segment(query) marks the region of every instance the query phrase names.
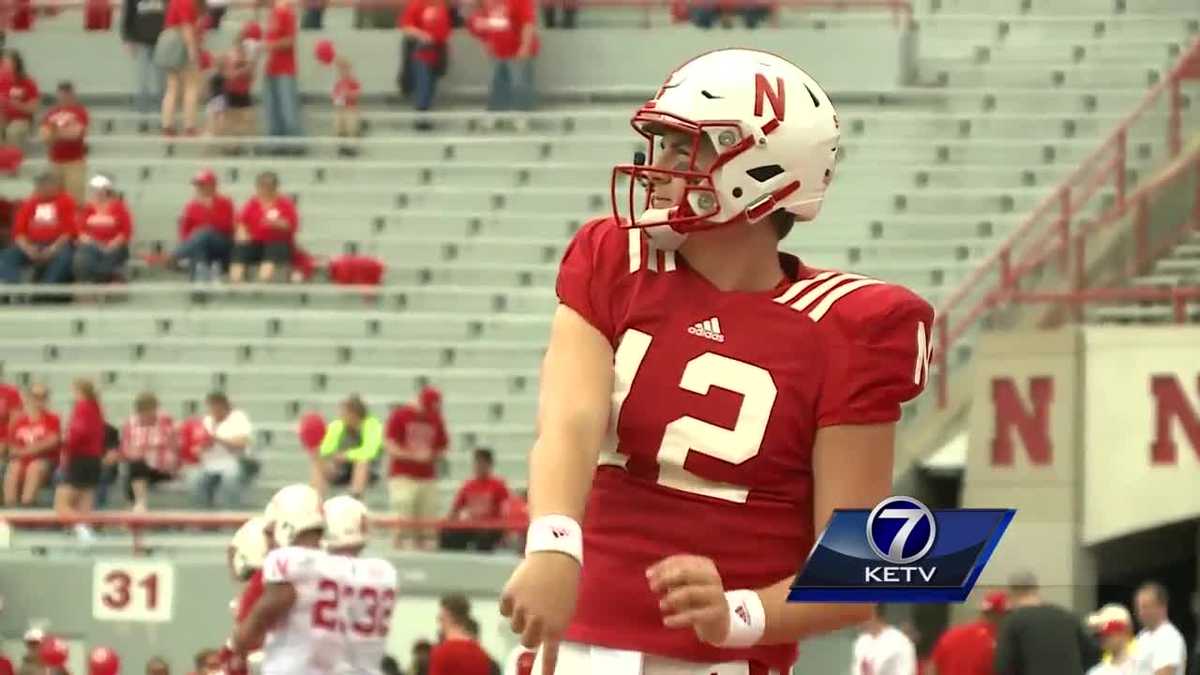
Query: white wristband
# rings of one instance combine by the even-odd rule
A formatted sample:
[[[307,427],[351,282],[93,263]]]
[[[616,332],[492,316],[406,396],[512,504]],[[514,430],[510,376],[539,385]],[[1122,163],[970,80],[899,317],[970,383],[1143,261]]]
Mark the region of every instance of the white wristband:
[[[757,592],[745,589],[726,591],[725,595],[730,613],[730,628],[727,637],[716,647],[741,648],[753,646],[761,639],[765,631],[765,610]]]
[[[563,515],[554,514],[539,517],[533,520],[528,529],[525,551],[527,555],[534,552],[551,551],[563,553],[575,559],[582,565],[583,551],[582,528],[573,518]]]

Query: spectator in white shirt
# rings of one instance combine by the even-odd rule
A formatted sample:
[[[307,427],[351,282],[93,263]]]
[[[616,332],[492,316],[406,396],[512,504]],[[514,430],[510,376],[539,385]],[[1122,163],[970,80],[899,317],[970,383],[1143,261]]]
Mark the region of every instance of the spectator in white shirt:
[[[1122,605],[1113,603],[1105,605],[1087,618],[1088,627],[1098,640],[1103,650],[1103,655],[1100,662],[1087,671],[1087,675],[1153,675],[1148,671],[1137,670],[1138,654],[1137,644],[1133,638],[1133,622],[1129,611]]]
[[[202,449],[196,487],[196,496],[200,505],[211,508],[216,504],[218,491],[222,496],[221,503],[230,510],[239,507],[241,491],[248,479],[247,469],[252,461],[249,457],[253,430],[250,420],[244,412],[233,408],[225,393],[215,392],[208,395],[206,399],[208,414],[204,418],[202,424],[210,440],[208,445]]]
[[[900,630],[886,622],[881,605],[875,605],[872,617],[862,625],[863,632],[856,640],[853,646],[853,659],[849,675],[916,675],[917,669],[916,651],[913,642]]]
[[[1186,675],[1186,647],[1181,632],[1168,620],[1168,608],[1169,600],[1166,588],[1155,582],[1147,582],[1140,587],[1135,596],[1135,605],[1137,617],[1143,628],[1136,638],[1138,649],[1138,672],[1150,675]]]

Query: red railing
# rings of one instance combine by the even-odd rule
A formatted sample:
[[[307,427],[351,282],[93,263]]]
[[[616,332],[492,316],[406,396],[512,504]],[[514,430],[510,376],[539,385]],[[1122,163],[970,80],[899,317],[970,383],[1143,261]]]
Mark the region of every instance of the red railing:
[[[1158,127],[1162,120],[1151,114],[1165,105],[1165,144],[1169,158],[1177,158],[1183,143],[1181,82],[1200,78],[1200,40],[1194,42],[1159,83],[1150,89],[1139,105],[1118,124],[1109,137],[1042,201],[1005,241],[977,267],[938,309],[936,362],[938,368],[937,391],[939,408],[949,401],[949,358],[952,349],[964,339],[965,334],[990,312],[1015,300],[1020,292],[1019,282],[1046,263],[1056,261],[1063,270],[1071,269],[1073,252],[1078,253],[1076,269],[1070,277],[1071,288],[1065,293],[1083,299],[1085,239],[1093,232],[1126,216],[1131,205],[1144,211],[1147,202],[1167,180],[1161,179],[1139,186],[1131,195],[1128,180],[1130,150],[1147,126]],[[1108,207],[1099,198],[1103,188],[1110,187],[1112,202]],[[1137,265],[1144,265],[1149,258],[1144,256]]]
[[[75,516],[61,516],[49,510],[0,510],[0,523],[6,523],[14,528],[48,528],[67,527],[82,523],[94,526],[127,529],[131,537],[133,552],[141,552],[145,549],[144,536],[149,531],[166,529],[233,530],[251,518],[262,514],[255,512],[211,512],[207,513],[178,511],[151,513],[136,513],[128,511],[105,511]],[[377,516],[370,519],[370,528],[388,531],[392,530],[426,528],[439,530],[501,530],[511,532],[523,532],[529,523],[525,520],[508,518],[473,520],[413,520],[387,516]]]

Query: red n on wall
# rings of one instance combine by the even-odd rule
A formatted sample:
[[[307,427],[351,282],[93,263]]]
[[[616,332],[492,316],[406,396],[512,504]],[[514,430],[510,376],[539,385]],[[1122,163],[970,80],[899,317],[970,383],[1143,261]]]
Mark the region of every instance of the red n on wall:
[[[1014,432],[1018,436],[1031,464],[1049,466],[1053,461],[1053,445],[1050,434],[1050,407],[1053,400],[1053,379],[1047,375],[1029,378],[1028,391],[1029,406],[1024,405],[1021,392],[1013,378],[994,378],[991,383],[991,394],[994,418],[994,433],[991,445],[991,465],[996,466],[1012,466],[1015,458]]]
[[[1178,420],[1187,440],[1200,459],[1200,412],[1191,405],[1188,394],[1179,377],[1171,374],[1159,374],[1151,377],[1150,390],[1154,400],[1155,420],[1154,436],[1150,449],[1152,464],[1175,464],[1178,460],[1178,452],[1172,431],[1174,427],[1173,421]],[[1200,395],[1200,376],[1196,377],[1196,392]]]

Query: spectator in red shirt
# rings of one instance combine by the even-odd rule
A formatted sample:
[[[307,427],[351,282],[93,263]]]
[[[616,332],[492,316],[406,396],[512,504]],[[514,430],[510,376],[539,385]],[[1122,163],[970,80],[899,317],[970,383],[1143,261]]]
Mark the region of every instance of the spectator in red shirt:
[[[470,615],[470,605],[466,597],[460,594],[452,594],[441,598],[437,619],[438,628],[442,638],[441,642],[432,649],[430,656],[428,675],[490,675],[493,667],[491,659],[471,634],[469,627],[473,620]]]
[[[53,470],[55,458],[61,440],[61,424],[57,415],[48,410],[49,392],[44,385],[34,384],[27,393],[26,404],[23,412],[14,412],[9,425],[10,459],[4,479],[3,502],[8,507],[33,505],[38,491],[45,485]]]
[[[436,482],[436,460],[445,451],[449,441],[441,411],[441,395],[435,388],[427,387],[421,391],[417,403],[397,407],[390,413],[385,432],[385,447],[390,458],[388,490],[391,504],[401,519],[431,520],[438,517],[438,502]],[[436,544],[436,532],[428,527],[414,530],[397,530],[397,547],[411,547],[414,542],[423,550],[433,550]]]
[[[180,244],[166,259],[166,264],[172,268],[181,261],[186,261],[192,281],[203,281],[219,279],[224,269],[229,267],[234,235],[234,205],[231,199],[218,192],[216,174],[208,168],[197,173],[192,180],[195,190],[195,197],[185,205],[179,221]]]
[[[19,389],[6,383],[0,382],[0,461],[8,456],[8,444],[9,440],[8,433],[10,424],[21,411],[23,406],[23,401]]]
[[[231,47],[222,58],[220,68],[223,89],[224,105],[222,120],[218,134],[229,136],[247,136],[254,135],[256,131],[256,115],[251,92],[254,82],[255,64],[248,54],[242,40],[235,40]]]
[[[149,488],[155,484],[173,479],[179,464],[179,439],[174,421],[170,415],[160,410],[158,401],[154,393],[144,392],[135,399],[133,415],[126,421],[121,434],[121,457],[128,465],[126,492],[135,512],[145,512],[147,508]]]
[[[102,458],[105,450],[105,427],[104,416],[94,383],[84,378],[74,382],[75,403],[68,424],[63,445],[63,456],[65,460],[64,482],[59,484],[55,496],[55,511],[61,517],[67,518],[85,516],[92,511],[95,489],[100,479]],[[91,529],[84,523],[76,523],[75,530],[80,539],[86,542],[93,538]]]
[[[196,119],[201,85],[201,29],[197,0],[168,0],[163,29],[156,43],[154,57],[155,62],[166,74],[161,107],[161,128],[164,135],[176,134],[175,119],[177,105],[182,105],[185,134],[193,135],[197,133]]]
[[[78,220],[78,231],[74,260],[74,277],[76,282],[87,283],[106,283],[114,280],[127,261],[129,253],[129,244],[132,237],[132,219],[124,202],[116,192],[112,180],[107,176],[98,173],[89,183],[92,193],[92,200],[88,202]]]
[[[269,136],[297,136],[301,134],[300,119],[300,106],[297,79],[297,64],[295,50],[297,22],[291,0],[276,0],[269,18],[263,47],[266,53],[265,75],[263,93]]]
[[[256,180],[256,194],[244,204],[238,217],[233,254],[233,263],[230,269],[230,281],[234,283],[243,281],[247,265],[258,265],[258,282],[270,282],[275,276],[276,268],[290,264],[295,246],[295,236],[299,226],[298,214],[292,201],[280,193],[278,175],[270,170],[259,174]]]
[[[534,82],[533,61],[539,50],[539,42],[536,33],[536,22],[532,0],[483,0],[481,6],[468,20],[467,24],[470,31],[485,43],[488,52],[495,64],[494,75],[489,94],[488,110],[495,111],[532,109],[534,101]]]
[[[461,486],[450,510],[449,519],[466,522],[498,519],[502,517],[504,504],[508,501],[510,493],[504,480],[493,475],[494,459],[492,449],[481,448],[474,451],[474,477],[468,480]],[[495,529],[456,529],[442,531],[442,548],[452,550],[476,549],[482,551],[492,551],[503,537],[504,531]]]
[[[976,621],[949,628],[936,642],[931,655],[933,669],[930,675],[994,675],[993,667],[997,630],[1007,611],[1008,606],[1007,597],[1002,591],[994,591],[987,594],[981,604],[982,613]]]
[[[48,148],[48,157],[52,170],[59,175],[66,191],[78,202],[83,201],[87,170],[86,161],[87,152],[86,135],[89,123],[89,114],[76,97],[73,83],[61,82],[57,89],[57,104],[45,113],[40,129],[41,136]]]
[[[399,26],[405,36],[417,42],[411,52],[411,60],[416,110],[425,112],[431,108],[439,75],[443,72],[447,55],[447,44],[452,25],[449,7],[446,0],[409,0],[399,21]],[[432,129],[432,124],[426,120],[420,120],[417,127],[423,130]]]
[[[61,180],[56,174],[46,173],[36,177],[34,194],[20,206],[16,215],[12,235],[13,243],[0,254],[0,281],[12,284],[20,282],[23,269],[27,266],[33,267],[35,282],[52,283],[65,283],[70,282],[76,224],[76,202],[62,190]]]
[[[335,64],[338,70],[339,76],[332,90],[332,102],[335,109],[334,126],[335,135],[339,137],[358,137],[360,128],[359,99],[361,91],[361,85],[354,75],[352,63],[344,57],[337,57]],[[345,145],[341,150],[340,154],[348,156],[353,154],[353,149]]]
[[[24,61],[18,51],[9,49],[5,51],[0,62],[0,140],[9,145],[24,146],[32,129],[33,119],[38,105],[39,91],[37,84],[26,72]]]

